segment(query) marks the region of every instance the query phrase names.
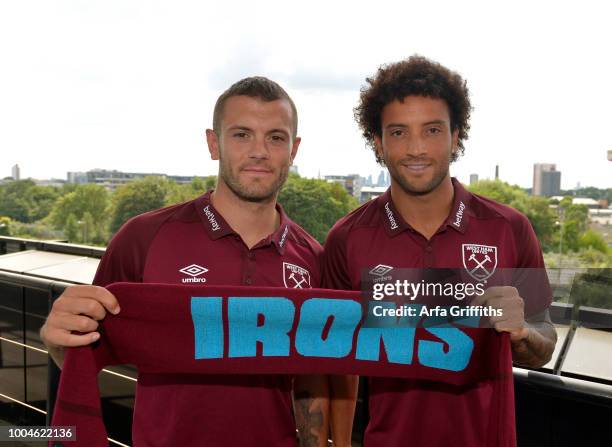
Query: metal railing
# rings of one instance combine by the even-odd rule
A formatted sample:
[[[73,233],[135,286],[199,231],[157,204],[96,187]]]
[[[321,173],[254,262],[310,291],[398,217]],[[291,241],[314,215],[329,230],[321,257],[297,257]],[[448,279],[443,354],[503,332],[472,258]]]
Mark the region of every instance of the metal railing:
[[[612,382],[591,379],[587,377],[569,377],[563,373],[563,362],[572,345],[573,335],[578,327],[596,328],[609,331],[612,326],[612,310],[583,307],[576,304],[553,303],[550,310],[553,322],[570,327],[555,364],[551,372],[531,370],[522,368],[513,368],[515,383],[542,392],[560,396],[564,399],[596,403],[612,409]],[[19,287],[21,295],[21,308],[23,327],[23,334],[19,343],[23,348],[24,370],[27,364],[26,349],[45,351],[30,345],[26,335],[26,290],[33,290],[47,294],[47,313],[55,300],[71,283],[46,279],[0,270],[0,284]],[[32,249],[99,258],[103,255],[104,249],[74,245],[58,242],[36,241],[5,237],[0,237],[0,254]],[[48,356],[47,367],[47,388],[46,412],[47,425],[51,421],[60,372],[54,362]],[[28,403],[5,396],[27,407]],[[27,390],[27,378],[24,371],[24,388]],[[367,408],[367,398],[361,401]],[[134,380],[127,376],[119,379]],[[39,315],[43,320],[47,315]],[[114,443],[122,444],[118,441],[110,440]],[[357,421],[360,425],[365,421]]]

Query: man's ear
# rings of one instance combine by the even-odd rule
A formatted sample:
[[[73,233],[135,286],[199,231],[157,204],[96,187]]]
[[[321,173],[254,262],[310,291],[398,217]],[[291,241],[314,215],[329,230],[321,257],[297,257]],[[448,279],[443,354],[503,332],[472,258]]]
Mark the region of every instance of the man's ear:
[[[292,165],[295,158],[297,154],[298,148],[301,142],[301,137],[296,137],[293,142],[291,150],[290,161],[290,165]]]
[[[451,151],[453,155],[457,154],[458,150],[459,152],[458,137],[459,131],[460,130],[456,129],[452,132],[452,146]]]
[[[379,135],[374,135],[374,146],[377,159],[382,160],[384,160],[383,154],[383,150],[382,139]]]
[[[219,147],[220,147],[218,138],[216,133],[211,129],[206,129],[206,139],[210,154],[212,160],[219,160],[219,156],[220,152]]]

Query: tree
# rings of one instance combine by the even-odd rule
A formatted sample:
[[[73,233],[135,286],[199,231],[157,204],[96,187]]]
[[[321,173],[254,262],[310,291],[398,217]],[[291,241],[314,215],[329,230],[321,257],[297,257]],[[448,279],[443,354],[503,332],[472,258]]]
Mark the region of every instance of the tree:
[[[69,243],[74,243],[78,242],[78,236],[79,230],[77,220],[74,214],[69,214],[66,218],[63,230],[64,230],[64,234]]]
[[[579,237],[578,242],[578,247],[585,250],[592,249],[600,252],[606,254],[608,253],[608,247],[602,235],[590,229],[588,229]]]
[[[358,206],[356,199],[349,195],[343,187],[335,183],[330,183],[320,180],[302,178],[297,175],[292,174],[281,191],[279,197],[279,201],[289,216],[319,241],[323,243],[330,229],[336,221]]]
[[[549,249],[554,245],[555,223],[557,217],[554,211],[550,209],[548,200],[542,197],[529,196],[523,189],[518,186],[509,184],[498,180],[482,180],[471,186],[470,190],[474,193],[482,195],[512,207],[523,213],[529,220],[544,250]]]
[[[172,187],[169,181],[161,177],[150,176],[126,184],[121,186],[115,191],[112,202],[113,202],[110,222],[110,232],[115,233],[126,221],[135,216],[148,211],[164,207],[166,204],[166,198]]]
[[[79,185],[72,191],[58,198],[50,214],[48,219],[55,228],[63,230],[65,234],[69,231],[68,226],[74,224],[69,221],[69,216],[73,216],[78,226],[78,221],[82,222],[88,213],[92,228],[87,230],[94,234],[106,234],[106,230],[108,218],[109,195],[104,187],[94,184],[86,184],[84,185]],[[81,240],[83,236],[78,236],[69,239],[73,240]]]
[[[198,197],[207,191],[215,187],[216,181],[216,176],[210,176],[203,178],[195,177],[190,184],[177,184],[173,182],[169,182],[169,189],[166,198],[166,205],[171,205],[188,201]]]
[[[4,216],[0,216],[0,235],[3,236],[10,236],[11,234],[11,228],[12,220],[8,217]]]
[[[58,196],[57,188],[38,186],[31,180],[22,180],[10,182],[0,187],[0,215],[4,215],[20,222],[30,223],[43,218],[49,214],[53,204]]]
[[[585,205],[573,205],[571,197],[566,197],[560,201],[559,205],[561,220],[563,226],[562,233],[557,229],[555,236],[555,246],[561,246],[562,252],[573,251],[579,251],[581,247],[579,242],[582,235],[587,229],[589,220],[588,209]],[[561,243],[559,243],[560,236],[562,239]]]
[[[55,202],[59,196],[58,188],[46,186],[33,186],[28,192],[29,203],[31,207],[29,217],[31,222],[42,219],[49,215]]]

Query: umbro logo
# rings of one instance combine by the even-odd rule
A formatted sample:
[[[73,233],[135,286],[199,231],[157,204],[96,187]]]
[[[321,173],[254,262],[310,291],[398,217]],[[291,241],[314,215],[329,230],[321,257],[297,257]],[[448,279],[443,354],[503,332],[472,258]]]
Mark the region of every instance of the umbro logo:
[[[393,267],[381,264],[380,264],[375,267],[368,272],[371,274],[377,276],[382,276],[384,275],[393,269]]]
[[[183,268],[178,271],[184,274],[190,276],[189,278],[182,278],[182,283],[202,283],[206,282],[206,278],[200,278],[199,276],[207,272],[209,269],[196,264],[192,264]]]
[[[378,265],[370,270],[368,273],[376,278],[371,279],[373,283],[385,282],[391,280],[392,276],[388,274],[394,267],[382,264],[378,264]]]

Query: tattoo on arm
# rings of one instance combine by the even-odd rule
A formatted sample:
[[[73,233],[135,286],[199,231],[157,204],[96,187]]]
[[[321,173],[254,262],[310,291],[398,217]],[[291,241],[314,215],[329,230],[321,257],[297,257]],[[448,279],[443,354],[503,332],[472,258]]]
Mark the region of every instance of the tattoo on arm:
[[[546,364],[550,359],[554,350],[557,338],[556,331],[552,323],[545,321],[529,324],[529,334],[527,338],[522,340],[512,347],[513,353],[513,359],[516,363],[530,367],[538,368]]]
[[[308,391],[297,391],[294,395],[294,408],[296,423],[299,433],[300,443],[300,447],[318,447],[327,442],[325,434],[327,430],[324,427],[325,418],[319,403]],[[321,434],[324,436],[322,440]]]

